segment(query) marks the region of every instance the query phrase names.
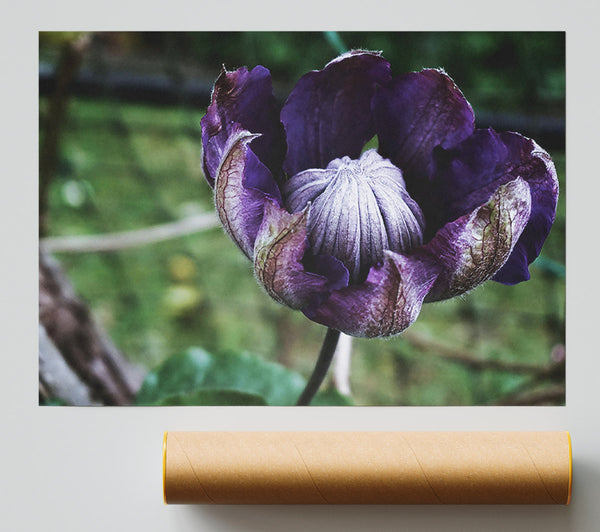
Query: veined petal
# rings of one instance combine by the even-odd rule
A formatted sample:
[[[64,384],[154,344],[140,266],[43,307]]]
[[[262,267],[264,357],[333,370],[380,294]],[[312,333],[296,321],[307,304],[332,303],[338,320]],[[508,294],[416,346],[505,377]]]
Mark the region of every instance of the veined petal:
[[[431,291],[426,298],[427,302],[446,299],[465,293],[492,277],[506,262],[529,220],[531,209],[531,197],[529,185],[521,177],[500,186],[488,201],[470,213],[450,222],[437,232],[434,238],[427,244],[416,251],[417,256],[427,255],[444,267]]]
[[[506,284],[513,284],[529,279],[528,266],[538,255],[554,221],[558,197],[558,182],[555,167],[549,155],[532,140],[513,132],[501,133],[489,129],[475,131],[473,135],[452,150],[436,150],[436,170],[432,187],[439,192],[441,211],[444,215],[444,221],[449,221],[469,212],[486,201],[499,186],[521,176],[530,186],[532,203],[530,216],[527,225],[507,262],[493,279]]]
[[[383,337],[399,334],[413,323],[419,315],[423,301],[436,279],[441,269],[440,265],[426,257],[414,258],[386,250],[383,264],[372,268],[365,282],[359,285],[353,285],[334,291],[325,302],[315,309],[302,309],[309,319],[353,336],[366,337]]]
[[[312,259],[319,273],[312,273],[306,270],[302,260],[307,248],[307,223],[310,206],[301,212],[291,214],[271,200],[265,204],[264,218],[256,239],[254,251],[254,266],[256,277],[270,296],[280,303],[294,309],[300,309],[317,305],[327,298],[332,291],[348,284],[349,274],[342,264],[333,257]]]
[[[389,85],[378,89],[374,99],[374,111],[375,123],[379,141],[379,152],[402,170],[409,192],[426,212],[428,206],[426,202],[430,176],[433,168],[432,150],[439,145],[445,148],[453,147],[472,133],[474,129],[474,114],[470,105],[452,79],[443,70],[427,69],[420,72],[413,72],[395,77]]]
[[[519,173],[526,179],[531,191],[532,201],[531,213],[529,220],[510,257],[504,265],[494,276],[493,280],[509,285],[515,284],[530,278],[528,267],[538,256],[554,222],[558,203],[559,185],[555,167],[548,153],[541,148],[533,141],[529,141],[531,148],[528,154],[531,159],[526,168],[521,166]],[[519,141],[516,135],[513,140]]]
[[[255,154],[249,147],[249,143],[259,136],[238,128],[234,130],[228,139],[223,151],[224,155],[216,172],[215,191],[215,203],[217,213],[226,232],[245,254],[248,258],[252,259],[255,239],[263,218],[263,211],[265,203],[270,198],[277,202],[281,202],[278,190],[268,169],[260,162]]]
[[[252,145],[252,149],[262,163],[268,167],[274,176],[278,177],[285,152],[285,142],[282,124],[279,120],[279,108],[273,95],[270,73],[267,69],[259,65],[250,71],[244,67],[231,72],[223,69],[215,83],[207,112],[201,121],[202,130],[203,160],[204,173],[210,185],[214,186],[217,170],[224,155],[225,146],[235,127],[262,134]]]
[[[391,77],[389,63],[377,53],[362,51],[352,51],[339,57],[327,64],[323,70],[309,72],[300,79],[285,103],[280,116],[287,136],[288,149],[284,165],[285,172],[291,176],[310,168],[325,168],[331,160],[347,155],[353,159],[357,159],[363,146],[375,133],[371,104],[376,87],[389,81]]]
[[[293,176],[293,181],[289,178],[281,189],[284,196],[286,196],[286,205],[291,212],[298,212],[304,209],[307,204],[313,202],[327,187],[329,183],[331,173],[325,169],[310,169]],[[294,194],[290,194],[289,191],[292,186],[295,186]]]
[[[313,252],[336,256],[349,271],[351,283],[362,283],[366,278],[371,266],[383,262],[383,252],[387,249],[396,252],[405,252],[422,244],[422,237],[424,222],[422,214],[418,206],[406,192],[401,171],[379,155],[376,150],[366,150],[358,160],[351,160],[348,156],[330,162],[326,169],[308,169],[288,179],[282,188],[285,204],[291,212],[299,212],[310,200],[311,210],[308,224],[310,245]]]

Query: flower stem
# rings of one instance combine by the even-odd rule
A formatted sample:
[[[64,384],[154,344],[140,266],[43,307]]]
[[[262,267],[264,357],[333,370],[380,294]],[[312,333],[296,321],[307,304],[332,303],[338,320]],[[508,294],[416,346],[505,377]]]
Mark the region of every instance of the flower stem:
[[[305,406],[310,404],[322,383],[325,377],[333,358],[340,335],[340,331],[330,328],[328,328],[325,338],[318,357],[314,370],[305,388],[299,398],[296,404],[298,406]]]

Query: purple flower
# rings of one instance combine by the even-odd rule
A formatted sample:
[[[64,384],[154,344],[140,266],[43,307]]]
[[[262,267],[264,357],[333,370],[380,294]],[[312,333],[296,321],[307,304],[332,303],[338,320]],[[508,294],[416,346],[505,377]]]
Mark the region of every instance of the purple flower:
[[[227,233],[254,264],[256,278],[276,301],[301,311],[313,321],[355,336],[377,337],[398,334],[415,321],[423,303],[458,296],[491,279],[508,285],[529,279],[528,265],[537,257],[554,220],[559,189],[555,169],[549,155],[532,140],[516,134],[475,129],[473,110],[456,85],[442,70],[430,69],[392,77],[389,63],[377,53],[356,50],[332,60],[323,70],[309,72],[301,78],[280,110],[273,95],[270,74],[263,66],[219,74],[207,113],[202,120],[203,166],[207,180],[214,189],[217,212]],[[377,134],[379,148],[363,151],[365,144]]]

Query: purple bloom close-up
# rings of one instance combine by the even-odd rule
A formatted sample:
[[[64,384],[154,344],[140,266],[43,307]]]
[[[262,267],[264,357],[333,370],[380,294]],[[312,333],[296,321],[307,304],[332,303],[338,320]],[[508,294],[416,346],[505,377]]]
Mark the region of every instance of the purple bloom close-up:
[[[558,195],[558,183],[554,165],[548,153],[530,139],[513,132],[498,133],[491,129],[476,129],[473,110],[452,79],[443,70],[433,69],[392,76],[390,64],[378,52],[352,51],[333,60],[321,70],[309,72],[300,79],[281,108],[273,95],[270,72],[262,66],[221,72],[215,84],[210,105],[202,123],[203,167],[208,183],[214,188],[216,209],[225,230],[253,263],[257,280],[274,300],[304,313],[309,319],[352,336],[377,337],[399,334],[417,319],[423,303],[460,296],[489,279],[509,285],[529,279],[529,265],[538,256],[554,220]],[[365,150],[365,145],[376,135],[379,148]]]

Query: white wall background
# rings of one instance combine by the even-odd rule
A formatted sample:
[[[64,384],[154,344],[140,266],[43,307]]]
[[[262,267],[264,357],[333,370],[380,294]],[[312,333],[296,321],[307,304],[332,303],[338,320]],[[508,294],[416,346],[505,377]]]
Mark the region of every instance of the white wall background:
[[[598,101],[598,14],[590,1],[504,1],[487,4],[473,1],[420,2],[402,6],[400,2],[285,2],[268,4],[253,2],[141,2],[106,0],[92,4],[56,1],[38,6],[29,0],[3,10],[0,53],[2,57],[2,96],[0,226],[2,248],[0,306],[1,348],[0,531],[216,531],[314,531],[340,529],[348,532],[400,530],[437,531],[600,531],[600,458],[598,312],[598,164],[600,115]],[[37,30],[114,29],[227,30],[252,29],[505,30],[567,30],[567,138],[568,208],[567,407],[501,408],[246,408],[41,408],[37,406],[37,212]],[[163,430],[571,430],[574,458],[573,500],[569,507],[464,506],[347,506],[262,506],[163,506],[161,467]]]

